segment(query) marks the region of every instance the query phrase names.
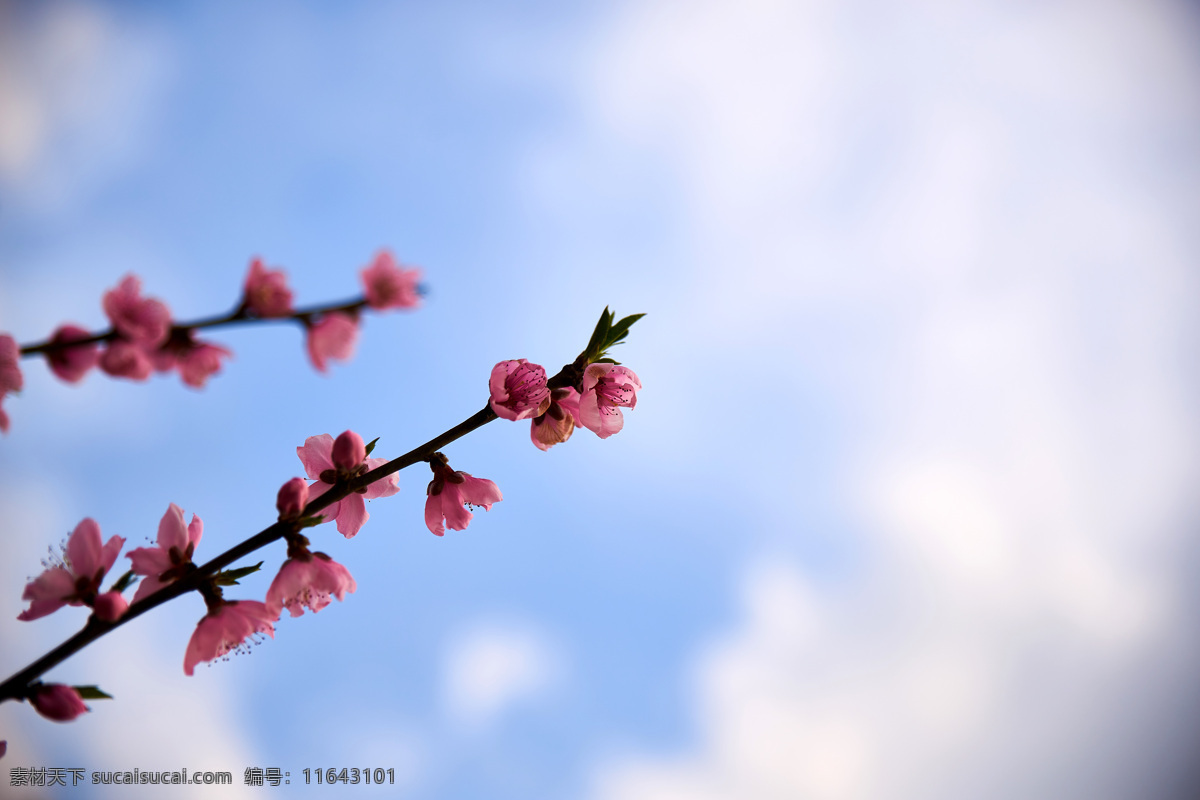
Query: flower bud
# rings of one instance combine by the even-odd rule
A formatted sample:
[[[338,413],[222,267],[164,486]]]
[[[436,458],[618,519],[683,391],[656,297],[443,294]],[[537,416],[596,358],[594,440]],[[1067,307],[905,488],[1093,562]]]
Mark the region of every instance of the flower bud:
[[[363,438],[356,433],[348,430],[337,437],[332,448],[332,461],[339,471],[350,473],[366,459],[367,455]]]
[[[72,687],[61,684],[45,684],[40,686],[30,700],[35,709],[43,716],[54,721],[63,722],[70,721],[88,710],[78,692]]]
[[[307,482],[301,478],[293,478],[284,484],[279,491],[277,498],[277,508],[280,514],[280,519],[295,519],[300,516],[308,502],[309,488]]]
[[[100,619],[107,622],[115,622],[124,614],[128,607],[128,602],[120,592],[112,591],[98,595],[93,604],[94,613]]]

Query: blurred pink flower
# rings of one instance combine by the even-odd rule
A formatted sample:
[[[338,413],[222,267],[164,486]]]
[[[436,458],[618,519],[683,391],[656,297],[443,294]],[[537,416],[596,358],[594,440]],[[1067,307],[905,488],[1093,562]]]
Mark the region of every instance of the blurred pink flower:
[[[170,311],[160,299],[141,297],[141,281],[137,276],[130,274],[125,276],[116,288],[107,291],[103,297],[103,307],[113,326],[123,337],[132,342],[152,347],[162,344],[167,338],[171,325]]]
[[[406,270],[399,267],[390,251],[385,249],[379,252],[370,266],[359,272],[365,286],[365,295],[368,305],[378,310],[393,308],[414,308],[419,305],[420,299],[418,284],[420,277],[420,270],[416,269]]]
[[[607,438],[623,428],[622,407],[636,407],[637,393],[642,387],[635,373],[628,368],[607,363],[594,363],[588,365],[584,373],[582,391],[579,398],[579,411],[577,417],[579,424],[593,431],[602,438]]]
[[[248,637],[264,633],[273,638],[273,623],[279,615],[272,616],[263,602],[243,600],[239,601],[222,601],[218,608],[211,610],[199,622],[190,640],[185,654],[184,671],[186,675],[193,675],[195,665],[202,661],[210,661],[240,648]]]
[[[331,312],[326,314],[318,321],[308,325],[307,336],[307,349],[313,364],[321,372],[327,372],[327,359],[348,360],[352,357],[358,333],[358,324],[354,317],[344,312]]]
[[[28,621],[45,616],[66,605],[91,605],[95,602],[103,577],[112,567],[125,541],[122,537],[114,536],[102,544],[100,527],[92,518],[86,518],[77,525],[67,542],[62,565],[51,565],[39,576],[26,585],[21,599],[31,601],[30,607],[18,615],[18,619]]]
[[[89,370],[96,366],[99,357],[97,345],[93,342],[84,345],[47,351],[46,356],[49,366],[56,376],[72,384],[80,381]],[[90,338],[90,332],[72,324],[65,324],[57,329],[51,338],[53,343],[63,343]]]
[[[0,405],[1,405],[6,394],[17,392],[23,388],[23,377],[18,364],[20,357],[19,346],[11,336],[5,334],[0,336]],[[9,418],[0,406],[0,430],[6,433],[9,429]]]
[[[29,700],[37,712],[48,719],[59,722],[65,722],[70,721],[89,710],[84,703],[82,698],[77,690],[70,686],[59,684],[41,684]]]
[[[355,536],[369,517],[364,500],[392,496],[399,491],[397,474],[393,474],[371,484],[364,489],[351,494],[320,512],[326,520],[336,520],[337,530],[347,538]],[[315,500],[329,490],[338,481],[339,471],[333,460],[334,439],[328,433],[317,436],[308,437],[304,445],[297,448],[297,453],[305,468],[307,476],[316,482],[310,486],[309,501]],[[348,470],[342,470],[340,474],[344,478],[370,471],[388,462],[382,458],[365,458],[361,463]]]
[[[263,318],[285,317],[292,313],[293,294],[287,284],[286,274],[281,270],[266,269],[261,258],[255,257],[251,263],[244,287],[244,301],[246,309],[256,316]]]
[[[332,597],[342,600],[347,592],[356,592],[356,582],[345,567],[321,552],[306,553],[286,560],[271,585],[266,598],[266,607],[277,619],[285,606],[294,618],[303,614],[302,607],[307,607],[315,614],[330,603]]]
[[[231,357],[232,353],[226,348],[209,343],[196,341],[191,343],[176,359],[176,365],[185,384],[194,388],[203,388],[209,376],[219,372],[221,367],[221,359]]]
[[[515,421],[545,414],[550,404],[550,393],[544,368],[525,359],[498,362],[492,370],[489,381],[491,407],[500,418]]]
[[[103,371],[111,376],[140,381],[147,379],[152,372],[153,366],[151,359],[143,347],[123,339],[117,339],[110,342],[99,358],[99,366]]]
[[[134,549],[126,555],[132,561],[131,568],[135,574],[144,576],[134,596],[135,603],[186,574],[196,547],[203,536],[203,521],[194,513],[190,525],[184,526],[184,512],[178,505],[171,503],[158,524],[157,546]]]
[[[547,451],[551,446],[565,441],[570,438],[576,426],[579,407],[579,396],[573,387],[553,389],[550,404],[545,413],[532,419],[531,424],[531,440],[540,450]]]
[[[435,478],[429,483],[425,514],[426,525],[435,535],[444,536],[445,527],[455,530],[465,530],[474,515],[464,505],[482,506],[489,511],[492,504],[502,500],[502,495],[496,484],[490,480],[474,478],[468,473],[451,470],[447,467],[435,467]]]
[[[277,509],[280,515],[280,519],[295,519],[299,517],[307,504],[309,496],[309,485],[300,477],[289,479],[280,489],[277,496]]]

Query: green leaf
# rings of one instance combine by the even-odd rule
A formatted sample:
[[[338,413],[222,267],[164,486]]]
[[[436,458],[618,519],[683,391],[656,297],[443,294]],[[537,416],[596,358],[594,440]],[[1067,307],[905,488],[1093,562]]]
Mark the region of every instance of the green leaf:
[[[122,592],[127,588],[134,583],[135,575],[132,569],[120,576],[120,577],[112,586],[110,591]]]
[[[82,699],[88,700],[113,699],[113,697],[103,691],[98,686],[92,685],[87,686],[76,686],[72,687],[77,691]]]
[[[603,343],[607,336],[611,325],[611,320],[612,316],[607,306],[602,313],[586,348],[583,353],[590,355],[600,353],[603,348]]]
[[[367,444],[365,448],[366,454],[368,457],[372,453],[380,437],[377,437]]]
[[[255,572],[259,571],[263,563],[262,560],[255,565],[228,570],[221,571],[214,577],[216,585],[229,586],[238,584],[238,579],[242,578]]]
[[[302,518],[298,523],[299,528],[302,529],[318,525],[325,521],[323,516],[319,515],[310,516]]]

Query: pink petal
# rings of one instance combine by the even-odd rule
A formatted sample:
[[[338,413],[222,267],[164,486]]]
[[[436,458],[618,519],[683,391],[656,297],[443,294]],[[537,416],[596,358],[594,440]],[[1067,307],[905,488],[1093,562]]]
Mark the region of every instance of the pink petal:
[[[378,310],[393,308],[413,308],[419,304],[420,297],[418,289],[420,270],[406,270],[399,267],[390,251],[381,250],[376,256],[372,264],[360,272],[368,305]]]
[[[322,372],[327,372],[327,359],[347,360],[352,357],[358,333],[358,326],[356,320],[348,314],[341,312],[330,312],[308,328],[307,346],[310,358],[317,369]]]
[[[184,523],[184,512],[176,503],[170,503],[168,509],[160,520],[157,536],[158,545],[165,551],[169,551],[173,547],[177,548],[181,553],[185,552],[189,541],[188,531]]]
[[[63,722],[71,721],[88,710],[77,690],[72,687],[60,684],[46,684],[39,688],[30,701],[37,712],[43,716],[54,721]]]
[[[318,480],[322,472],[334,468],[332,457],[333,437],[327,433],[308,437],[303,446],[297,448],[297,453],[305,468],[307,476],[313,480]]]
[[[81,380],[89,370],[97,364],[99,355],[96,343],[49,351],[45,354],[49,365],[57,377],[70,383],[75,383]],[[50,340],[56,343],[69,342],[89,338],[89,331],[77,326],[69,324],[59,327]]]
[[[444,516],[442,512],[442,494],[437,495],[428,495],[425,507],[425,519],[427,526],[432,533],[439,536],[443,536],[445,531],[443,523]]]
[[[159,570],[140,581],[132,602],[136,603],[158,591],[162,587],[174,581],[162,581],[158,576],[163,570]]]
[[[135,549],[126,554],[131,561],[131,568],[136,575],[151,576],[156,576],[174,566],[167,551],[161,547],[148,547]]]
[[[75,593],[75,577],[63,567],[52,567],[27,584],[22,595],[22,599],[31,601],[30,607],[18,615],[18,620],[29,621],[43,617],[66,605],[65,599]]]
[[[66,557],[72,571],[76,577],[92,578],[103,565],[101,533],[98,524],[92,518],[85,518],[77,526],[67,542]]]
[[[399,476],[396,472],[368,485],[364,498],[369,499],[375,499],[392,496],[399,491],[398,481]],[[388,460],[383,458],[367,458],[365,462],[369,471],[386,464]]]
[[[331,452],[331,459],[336,468],[348,472],[359,466],[367,456],[364,442],[361,436],[354,431],[346,430],[335,439]]]
[[[120,618],[128,608],[128,603],[120,592],[112,591],[98,595],[92,608],[98,618],[105,621],[113,622]]]
[[[464,507],[464,499],[459,485],[447,481],[441,494],[442,502],[442,511],[448,528],[452,530],[465,530],[473,516],[471,512]]]
[[[194,513],[192,519],[188,527],[188,542],[192,545],[194,550],[201,540],[203,533],[203,521]]]
[[[139,381],[147,379],[152,371],[151,359],[139,345],[122,339],[118,339],[111,342],[99,358],[99,366],[106,373],[113,377],[119,377]]]
[[[490,510],[492,504],[502,500],[502,495],[496,484],[491,480],[475,478],[464,472],[460,472],[465,481],[460,486],[461,496],[465,502],[477,506],[482,506],[486,510]]]
[[[337,516],[337,530],[347,538],[353,538],[369,518],[369,514],[366,510],[363,495],[352,493],[339,502],[340,507]]]
[[[125,543],[125,539],[118,536],[112,536],[103,546],[101,554],[101,558],[104,574],[111,570]]]

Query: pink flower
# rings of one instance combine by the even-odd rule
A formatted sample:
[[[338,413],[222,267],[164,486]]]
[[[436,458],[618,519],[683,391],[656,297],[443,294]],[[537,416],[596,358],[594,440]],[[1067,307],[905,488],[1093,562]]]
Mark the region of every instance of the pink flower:
[[[421,272],[417,269],[406,270],[399,267],[389,250],[380,250],[371,265],[360,272],[365,288],[365,295],[368,305],[378,310],[393,308],[416,308],[420,300],[418,285]]]
[[[270,270],[265,268],[261,258],[256,257],[252,260],[244,287],[244,307],[255,316],[263,318],[285,317],[292,313],[293,295],[287,284],[286,274],[281,270]]]
[[[489,381],[491,407],[499,417],[513,421],[534,417],[545,413],[551,404],[545,369],[524,359],[501,361],[492,370]]]
[[[302,607],[307,607],[315,614],[330,603],[332,596],[342,601],[346,592],[356,592],[356,582],[345,567],[321,552],[313,553],[306,552],[285,561],[270,587],[265,601],[268,609],[277,619],[285,606],[294,618],[303,614]]]
[[[30,699],[31,704],[41,715],[53,721],[62,722],[70,721],[89,710],[84,703],[78,691],[72,687],[61,684],[40,684]]]
[[[94,613],[99,619],[109,622],[114,622],[122,616],[128,608],[128,602],[119,591],[110,591],[97,596],[93,606]]]
[[[304,445],[297,448],[297,453],[303,464],[309,478],[315,481],[310,487],[309,500],[314,500],[332,488],[337,481],[365,473],[386,463],[386,458],[367,458],[348,469],[336,465],[333,458],[334,440],[328,433],[317,436],[308,437]],[[326,520],[336,520],[337,530],[347,538],[355,536],[369,517],[364,500],[391,496],[398,492],[398,475],[393,474],[371,484],[367,487],[351,494],[320,512]],[[351,434],[358,436],[348,431],[338,438]]]
[[[602,438],[607,438],[623,428],[622,407],[635,408],[637,391],[641,389],[641,384],[635,373],[628,368],[607,363],[592,363],[587,366],[584,373],[582,390],[579,400],[578,422]]]
[[[496,484],[490,480],[474,478],[468,473],[452,470],[446,465],[443,455],[439,461],[435,453],[435,460],[430,463],[435,476],[428,486],[428,495],[425,510],[426,525],[435,535],[442,536],[446,530],[443,524],[453,530],[465,530],[473,516],[464,504],[484,507],[488,511],[492,504],[502,500],[502,495]]]
[[[185,654],[184,671],[187,676],[193,675],[195,665],[202,661],[210,661],[225,655],[231,651],[241,649],[246,639],[256,634],[267,634],[273,638],[273,623],[278,617],[277,613],[273,617],[263,602],[243,600],[239,601],[223,601],[215,610],[211,610],[199,622],[190,640]]]
[[[75,383],[81,380],[88,371],[96,365],[99,357],[95,342],[77,346],[47,351],[46,356],[51,370],[61,379],[70,383]],[[87,330],[71,324],[66,324],[57,329],[51,339],[55,344],[88,339],[91,335]]]
[[[111,568],[126,540],[115,535],[102,545],[99,525],[92,518],[86,518],[77,525],[67,542],[65,555],[61,565],[51,565],[39,576],[26,585],[21,599],[31,601],[30,607],[18,615],[18,619],[28,621],[45,616],[66,605],[93,605],[104,576]]]
[[[135,603],[155,592],[159,589],[185,575],[189,570],[195,548],[201,540],[203,532],[203,521],[194,513],[190,525],[184,526],[184,511],[172,502],[159,522],[156,547],[137,548],[126,554],[132,563],[132,569],[135,574],[144,576],[134,596]]]
[[[132,342],[152,347],[158,346],[166,340],[171,326],[170,312],[165,304],[158,299],[141,297],[141,280],[132,273],[124,277],[117,287],[106,292],[103,298],[103,307],[113,326],[121,335]]]
[[[203,388],[208,378],[220,371],[222,358],[228,358],[233,354],[227,348],[205,342],[193,342],[177,359],[176,363],[182,379],[185,384],[194,388]]]
[[[547,451],[551,446],[565,441],[570,438],[576,426],[579,412],[579,396],[573,387],[553,389],[550,405],[545,413],[534,418],[531,423],[531,440],[540,450]]]
[[[99,366],[103,371],[111,376],[140,381],[148,378],[152,371],[153,367],[150,357],[141,346],[122,339],[112,340],[99,358]]]
[[[357,321],[349,314],[342,312],[330,312],[316,322],[308,325],[307,347],[310,358],[317,369],[322,372],[327,372],[326,359],[348,360],[352,357],[358,333]]]
[[[301,478],[292,478],[281,487],[277,496],[277,507],[281,519],[296,519],[301,515],[308,502],[309,494],[309,485]]]
[[[18,392],[23,388],[23,377],[18,365],[20,356],[19,347],[13,337],[6,335],[0,335],[0,405],[6,394]],[[7,433],[9,429],[9,418],[0,406],[0,431]]]

